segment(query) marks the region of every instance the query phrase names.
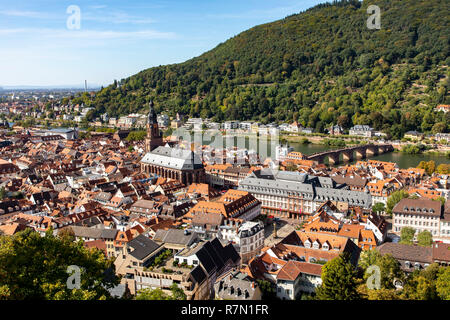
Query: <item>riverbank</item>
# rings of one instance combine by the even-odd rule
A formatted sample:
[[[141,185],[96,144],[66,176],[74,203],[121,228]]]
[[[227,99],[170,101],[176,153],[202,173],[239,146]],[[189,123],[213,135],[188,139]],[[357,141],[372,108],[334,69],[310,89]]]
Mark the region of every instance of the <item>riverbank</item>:
[[[424,154],[432,156],[444,156],[450,159],[450,151],[446,150],[439,150],[435,149],[433,150],[429,150],[424,152]]]

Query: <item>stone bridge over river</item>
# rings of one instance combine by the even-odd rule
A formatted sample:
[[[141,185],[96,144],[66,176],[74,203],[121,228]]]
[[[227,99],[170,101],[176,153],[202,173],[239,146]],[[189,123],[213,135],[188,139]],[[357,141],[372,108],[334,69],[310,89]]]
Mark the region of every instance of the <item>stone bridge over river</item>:
[[[363,159],[385,153],[394,151],[394,147],[389,144],[368,144],[366,145],[361,145],[339,149],[333,150],[329,150],[312,154],[304,157],[306,158],[304,159],[316,161],[320,164],[324,162],[325,158],[328,158],[329,164],[332,165],[336,165],[340,163],[341,154],[344,162],[350,162],[355,159]]]

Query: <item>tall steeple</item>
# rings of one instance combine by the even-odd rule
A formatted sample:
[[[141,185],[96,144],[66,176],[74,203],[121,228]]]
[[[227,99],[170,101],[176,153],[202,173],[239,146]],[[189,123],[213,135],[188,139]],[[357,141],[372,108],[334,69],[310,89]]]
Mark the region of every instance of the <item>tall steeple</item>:
[[[147,121],[147,136],[145,140],[145,144],[146,152],[150,152],[152,151],[159,146],[163,145],[163,143],[162,136],[159,130],[159,126],[158,125],[156,111],[155,113],[153,101],[150,101],[149,106],[149,111]]]
[[[157,117],[156,113],[154,109],[154,105],[152,99],[149,104],[148,122],[148,124],[157,124]]]

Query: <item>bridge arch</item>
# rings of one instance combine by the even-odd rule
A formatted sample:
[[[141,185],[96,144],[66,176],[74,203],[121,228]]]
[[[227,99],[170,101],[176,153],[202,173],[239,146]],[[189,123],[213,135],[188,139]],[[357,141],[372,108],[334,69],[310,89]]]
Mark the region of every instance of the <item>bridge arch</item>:
[[[350,147],[334,150],[329,150],[312,154],[313,155],[306,156],[306,159],[315,161],[321,164],[328,160],[328,165],[336,165],[342,162],[351,162],[357,159],[365,159],[369,157],[393,151],[394,149],[392,145],[387,144],[381,145],[370,144],[366,145],[362,145]]]

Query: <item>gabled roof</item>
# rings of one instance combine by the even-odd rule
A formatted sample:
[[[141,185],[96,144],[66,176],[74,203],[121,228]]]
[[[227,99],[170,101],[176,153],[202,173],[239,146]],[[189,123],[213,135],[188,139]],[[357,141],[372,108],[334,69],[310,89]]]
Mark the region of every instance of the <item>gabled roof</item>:
[[[159,245],[155,242],[147,237],[143,235],[139,235],[128,243],[129,246],[134,249],[134,250],[129,253],[134,257],[139,260],[142,260],[160,248],[160,245]]]
[[[441,216],[442,210],[442,206],[440,201],[435,201],[423,198],[415,199],[404,198],[399,202],[397,204],[393,209],[394,213],[412,214],[416,214],[434,216]]]
[[[173,148],[160,146],[151,152],[147,153],[141,160],[142,163],[156,165],[179,170],[190,170],[204,167],[201,160],[193,151],[177,148]]]
[[[398,243],[387,242],[377,247],[377,250],[383,255],[390,254],[396,259],[428,263],[432,263],[432,248]]]
[[[450,262],[450,244],[446,243],[434,243],[432,247],[432,256],[433,260],[444,261]]]
[[[277,280],[284,280],[295,281],[300,275],[302,273],[318,276],[320,276],[322,272],[322,265],[318,264],[290,260],[281,268],[277,275]]]
[[[341,236],[358,239],[360,231],[361,230],[365,227],[359,224],[344,224],[340,230],[339,229],[338,235]]]
[[[196,266],[190,273],[190,274],[195,283],[202,283],[206,278],[207,277],[205,273],[201,267],[200,266]]]
[[[196,233],[193,233],[185,234],[184,230],[176,229],[170,229],[166,230],[160,229],[158,230],[157,230],[154,237],[153,238],[154,241],[160,241],[166,243],[172,244],[183,245],[185,246],[190,244],[197,237]]]

